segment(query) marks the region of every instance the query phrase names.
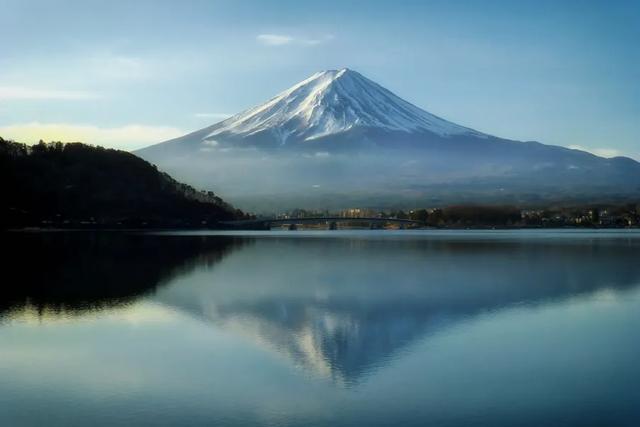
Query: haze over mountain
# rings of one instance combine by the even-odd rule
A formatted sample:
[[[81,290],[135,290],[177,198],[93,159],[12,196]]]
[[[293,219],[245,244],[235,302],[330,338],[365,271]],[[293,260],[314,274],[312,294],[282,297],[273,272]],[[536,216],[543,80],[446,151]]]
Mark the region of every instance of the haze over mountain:
[[[338,208],[355,205],[377,207],[394,205],[421,206],[467,202],[509,202],[530,203],[554,201],[621,199],[640,196],[640,163],[625,157],[604,158],[582,151],[532,142],[521,142],[496,137],[450,122],[413,105],[355,71],[343,69],[319,72],[266,102],[213,125],[181,137],[139,150],[137,154],[172,174],[194,185],[211,187],[244,208],[265,209],[292,207]]]

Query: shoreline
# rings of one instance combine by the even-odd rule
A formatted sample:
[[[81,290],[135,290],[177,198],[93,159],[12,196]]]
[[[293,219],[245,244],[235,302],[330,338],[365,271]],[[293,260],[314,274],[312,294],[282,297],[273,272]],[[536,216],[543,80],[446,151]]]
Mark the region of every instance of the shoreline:
[[[577,227],[567,226],[559,227],[515,226],[511,227],[503,226],[470,226],[468,227],[415,227],[400,229],[402,228],[378,228],[374,229],[359,227],[350,227],[340,228],[336,230],[330,230],[326,228],[319,228],[311,227],[307,228],[301,227],[296,230],[288,230],[283,227],[276,227],[268,229],[250,228],[195,228],[183,227],[179,228],[171,227],[137,228],[61,228],[35,227],[13,228],[0,230],[0,233],[44,233],[75,232],[120,232],[129,233],[187,231],[198,232],[237,231],[241,232],[246,231],[291,231],[295,234],[295,231],[382,231],[435,231],[439,230],[446,231],[507,231],[530,230],[573,230],[590,231],[623,230],[640,230],[640,226],[628,226],[622,227],[616,226],[594,227]]]

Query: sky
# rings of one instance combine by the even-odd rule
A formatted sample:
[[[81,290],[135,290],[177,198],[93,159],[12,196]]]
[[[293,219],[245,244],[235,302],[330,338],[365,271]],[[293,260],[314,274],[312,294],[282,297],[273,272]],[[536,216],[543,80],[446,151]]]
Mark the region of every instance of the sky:
[[[359,72],[427,111],[459,124],[500,137],[580,148],[605,156],[626,155],[640,160],[640,1],[513,1],[509,0],[463,1],[276,1],[154,0],[120,1],[0,0],[0,136],[24,142],[47,140],[79,141],[130,150],[169,139],[208,126],[230,115],[260,103],[318,71],[348,67]]]

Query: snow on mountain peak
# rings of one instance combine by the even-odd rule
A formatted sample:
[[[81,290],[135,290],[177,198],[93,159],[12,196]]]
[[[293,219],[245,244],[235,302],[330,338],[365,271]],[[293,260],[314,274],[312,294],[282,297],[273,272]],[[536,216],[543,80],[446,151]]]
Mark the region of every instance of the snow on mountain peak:
[[[444,136],[467,134],[478,136],[485,136],[471,129],[454,124],[420,109],[355,71],[345,68],[338,70],[330,70],[319,72],[284,91],[263,104],[240,113],[209,128],[205,140],[227,135],[237,137],[249,136],[268,131],[282,143],[293,137],[298,140],[307,141],[340,133],[355,128],[371,128],[412,133],[429,132]]]

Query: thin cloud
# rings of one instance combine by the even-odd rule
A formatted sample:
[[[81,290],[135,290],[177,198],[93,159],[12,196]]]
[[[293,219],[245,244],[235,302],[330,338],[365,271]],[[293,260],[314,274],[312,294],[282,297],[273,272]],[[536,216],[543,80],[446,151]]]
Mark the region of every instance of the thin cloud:
[[[328,35],[318,38],[305,38],[282,34],[261,34],[256,37],[256,40],[260,43],[269,46],[284,46],[288,45],[311,46],[318,45],[329,41],[333,39],[333,35]]]
[[[304,45],[311,46],[322,44],[330,41],[333,40],[334,36],[332,35],[326,35],[320,38],[310,39],[301,39],[300,38],[299,43]]]
[[[607,148],[603,147],[599,148],[594,148],[586,147],[579,145],[571,145],[567,148],[578,150],[585,151],[596,155],[601,157],[610,158],[615,157],[623,155],[619,150],[612,148]]]
[[[136,124],[130,124],[118,127],[101,127],[90,125],[62,123],[46,123],[33,122],[29,123],[16,124],[0,127],[0,134],[3,138],[25,143],[35,143],[41,139],[47,141],[80,142],[125,150],[133,150],[181,136],[187,133],[177,128],[162,126],[151,126]]]
[[[85,91],[65,90],[34,88],[18,86],[0,86],[0,100],[82,100],[95,99],[99,97],[97,94]]]
[[[261,34],[256,37],[257,41],[263,44],[271,46],[280,46],[290,44],[294,41],[293,37],[285,35],[271,34]]]

